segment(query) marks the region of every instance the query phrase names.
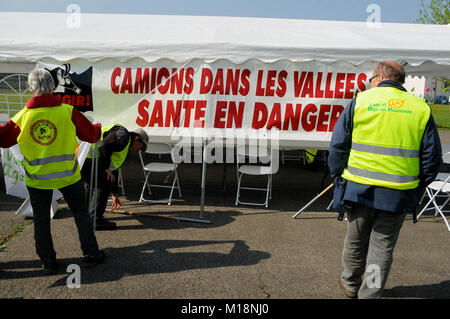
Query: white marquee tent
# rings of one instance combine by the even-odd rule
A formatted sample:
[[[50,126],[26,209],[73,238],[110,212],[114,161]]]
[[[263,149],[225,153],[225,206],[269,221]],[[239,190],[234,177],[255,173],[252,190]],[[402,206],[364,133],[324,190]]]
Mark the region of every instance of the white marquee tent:
[[[79,58],[93,62],[106,58],[113,58],[123,62],[136,57],[149,61],[168,59],[181,62],[194,58],[210,61],[226,59],[238,64],[251,59],[257,59],[267,63],[285,59],[295,62],[314,61],[326,62],[345,61],[355,64],[371,61],[394,60],[405,62],[408,72],[423,75],[450,75],[450,27],[446,25],[437,25],[381,23],[306,20],[226,17],[148,15],[104,14],[81,13],[79,17],[71,13],[26,13],[0,12],[0,72],[30,70],[27,65],[48,56],[63,61]]]

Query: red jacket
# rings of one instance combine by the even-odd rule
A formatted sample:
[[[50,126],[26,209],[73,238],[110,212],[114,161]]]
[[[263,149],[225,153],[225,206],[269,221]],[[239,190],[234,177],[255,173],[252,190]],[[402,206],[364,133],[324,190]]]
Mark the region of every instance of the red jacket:
[[[99,123],[93,124],[81,113],[76,109],[74,107],[72,114],[72,121],[76,128],[76,135],[80,140],[92,143],[97,142],[101,134],[101,126]],[[21,131],[19,126],[17,126],[11,119],[5,126],[0,125],[0,147],[4,148],[8,148],[16,144],[17,144],[17,139]],[[25,106],[29,109],[62,105],[60,99],[52,95],[44,95],[31,98]]]

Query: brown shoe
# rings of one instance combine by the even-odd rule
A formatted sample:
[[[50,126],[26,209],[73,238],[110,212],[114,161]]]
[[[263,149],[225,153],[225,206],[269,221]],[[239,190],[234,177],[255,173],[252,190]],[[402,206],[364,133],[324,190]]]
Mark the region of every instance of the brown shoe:
[[[357,298],[357,292],[352,291],[345,287],[344,282],[343,284],[342,278],[340,278],[339,283],[342,290],[347,297],[353,299]]]

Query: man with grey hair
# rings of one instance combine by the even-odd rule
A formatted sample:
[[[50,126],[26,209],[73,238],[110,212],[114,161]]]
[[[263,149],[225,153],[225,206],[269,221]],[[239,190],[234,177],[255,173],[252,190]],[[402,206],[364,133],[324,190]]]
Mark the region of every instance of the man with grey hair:
[[[118,169],[122,166],[130,152],[136,153],[145,150],[149,142],[149,138],[146,132],[141,128],[131,132],[121,125],[117,124],[102,128],[102,135],[99,143],[98,154],[97,154],[99,162],[97,178],[97,185],[96,230],[114,230],[117,225],[113,222],[109,221],[104,218],[104,214],[110,194],[112,198],[112,207],[116,208],[120,208],[121,204],[119,197],[118,184]],[[90,188],[93,147],[87,158],[81,172],[85,185],[86,193]]]
[[[105,253],[99,249],[89,215],[76,154],[78,145],[77,137],[81,140],[94,143],[99,139],[101,131],[101,124],[93,124],[82,114],[70,105],[62,104],[59,99],[52,95],[55,86],[50,73],[46,70],[38,68],[32,71],[28,78],[29,87],[34,96],[28,102],[25,108],[16,114],[4,127],[0,127],[0,147],[8,148],[18,143],[24,158],[25,180],[33,212],[36,251],[41,260],[46,274],[56,273],[58,266],[50,229],[50,208],[54,189],[60,190],[73,214],[78,231],[82,251],[84,255],[85,266],[91,268],[105,259]]]
[[[402,85],[405,80],[405,70],[395,61],[383,61],[376,66],[369,81],[372,88],[360,93],[346,108],[335,125],[329,151],[328,164],[335,188],[333,203],[333,207],[342,213],[347,211],[347,229],[342,256],[343,270],[339,283],[346,296],[353,298],[381,298],[393,260],[393,251],[406,214],[412,212],[414,222],[417,204],[424,188],[436,178],[441,162],[441,147],[438,133],[429,106],[421,99],[407,92]],[[361,280],[365,273],[365,281]]]

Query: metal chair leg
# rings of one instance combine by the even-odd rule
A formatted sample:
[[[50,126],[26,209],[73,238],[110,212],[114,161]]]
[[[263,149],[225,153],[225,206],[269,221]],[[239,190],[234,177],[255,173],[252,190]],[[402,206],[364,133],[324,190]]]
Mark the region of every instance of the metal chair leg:
[[[237,192],[235,204],[237,206],[239,202],[240,193],[240,189],[242,174],[237,175],[239,176],[238,179],[238,183]]]
[[[150,174],[150,172],[147,174],[146,175],[145,181],[141,192],[141,193],[139,201],[140,202],[144,201],[144,197],[143,197],[146,185],[149,189],[148,184],[148,178]]]
[[[175,185],[177,180],[176,175],[175,175],[172,185],[168,201],[168,205],[171,205],[172,197]]]
[[[267,189],[266,194],[265,208],[269,207],[268,206],[270,191],[270,175],[268,175]]]
[[[178,176],[177,169],[175,169],[175,177],[177,181],[177,184],[179,196],[180,198],[182,197],[180,184]]]

